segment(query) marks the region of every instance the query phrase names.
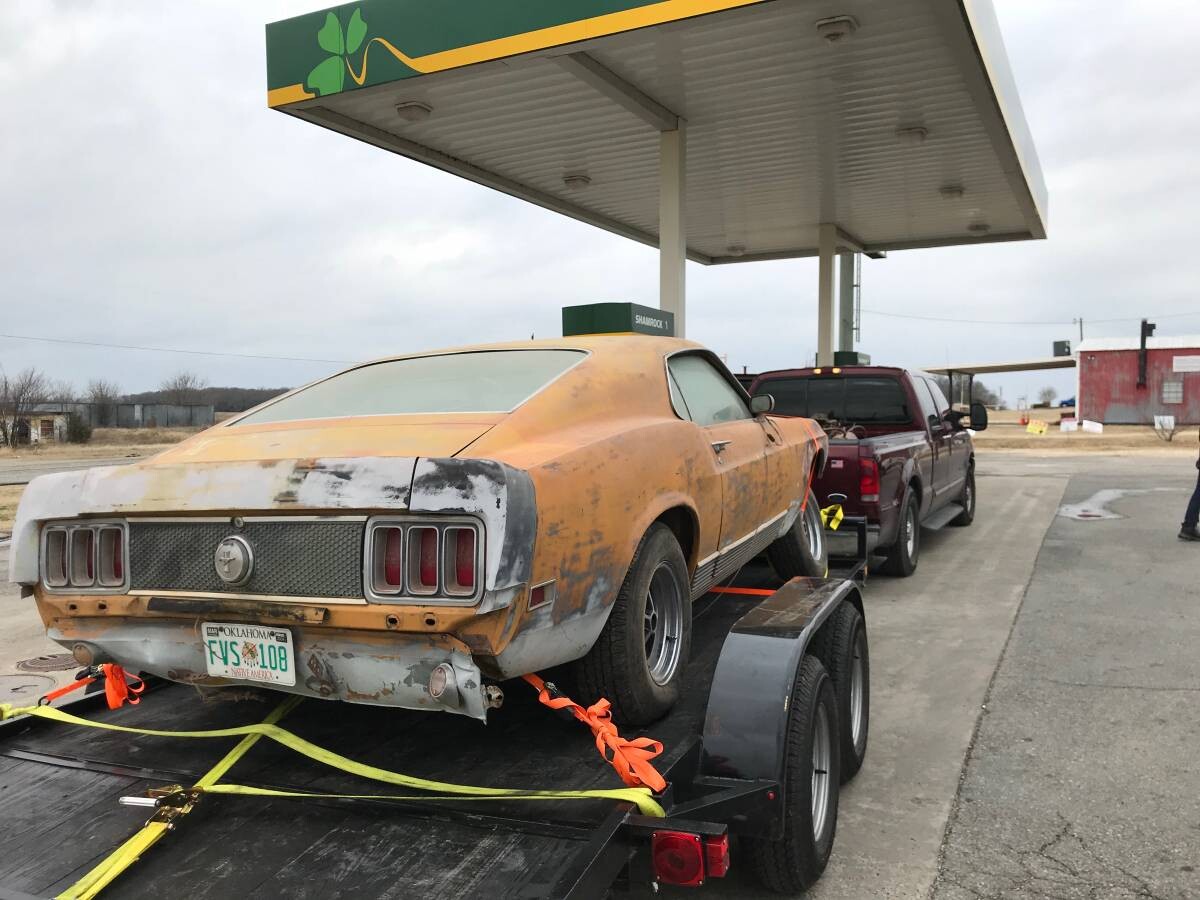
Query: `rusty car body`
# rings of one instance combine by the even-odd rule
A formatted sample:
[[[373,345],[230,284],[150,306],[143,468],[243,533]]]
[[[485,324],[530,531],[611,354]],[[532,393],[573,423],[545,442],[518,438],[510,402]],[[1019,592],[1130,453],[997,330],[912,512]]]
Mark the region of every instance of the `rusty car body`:
[[[644,537],[656,526],[668,528],[686,564],[689,603],[796,527],[813,472],[823,463],[825,435],[808,420],[753,414],[749,398],[713,354],[695,343],[672,338],[608,335],[469,347],[366,363],[284,395],[138,464],[42,476],[30,484],[19,506],[9,576],[35,598],[49,635],[87,664],[113,660],[127,669],[201,686],[242,683],[208,673],[199,628],[208,621],[279,626],[294,634],[296,682],[279,690],[346,701],[455,712],[484,720],[496,692],[485,684],[581,659],[597,644]],[[739,401],[701,421],[688,407],[675,372],[723,380]]]

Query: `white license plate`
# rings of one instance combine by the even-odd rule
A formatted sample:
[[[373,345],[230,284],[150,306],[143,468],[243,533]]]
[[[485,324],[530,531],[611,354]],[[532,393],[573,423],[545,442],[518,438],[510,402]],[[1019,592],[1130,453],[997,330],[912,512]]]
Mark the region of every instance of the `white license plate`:
[[[291,631],[283,627],[225,623],[202,623],[201,633],[207,669],[209,676],[295,686],[295,675],[293,639]]]

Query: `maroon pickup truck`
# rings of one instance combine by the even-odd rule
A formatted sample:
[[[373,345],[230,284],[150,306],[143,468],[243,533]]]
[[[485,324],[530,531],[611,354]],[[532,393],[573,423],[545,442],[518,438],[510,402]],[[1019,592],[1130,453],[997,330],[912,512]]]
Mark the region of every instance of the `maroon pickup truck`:
[[[887,557],[884,570],[903,577],[912,574],[918,564],[921,528],[937,530],[948,524],[962,526],[971,524],[975,511],[974,449],[968,426],[977,431],[987,428],[987,409],[980,403],[971,403],[970,413],[952,408],[935,379],[926,373],[890,367],[828,367],[772,371],[758,375],[751,388],[751,395],[768,394],[774,398],[774,414],[804,416],[817,420],[830,436],[828,464],[812,486],[822,505],[840,503],[847,515],[867,517],[869,548]]]

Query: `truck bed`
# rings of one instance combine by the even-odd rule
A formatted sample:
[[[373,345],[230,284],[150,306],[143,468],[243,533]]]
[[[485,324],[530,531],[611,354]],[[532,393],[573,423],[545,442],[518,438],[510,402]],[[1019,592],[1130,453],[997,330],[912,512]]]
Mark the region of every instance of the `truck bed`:
[[[208,796],[165,838],[105,891],[104,897],[162,896],[167,891],[195,898],[242,896],[445,898],[527,898],[543,896],[593,858],[587,843],[603,832],[617,805],[609,801],[412,803]],[[171,783],[192,784],[236,743],[235,739],[172,739],[105,732],[25,719],[0,727],[0,892],[49,897],[70,886],[141,826],[150,810],[118,806],[117,798]],[[527,684],[509,682],[504,706],[486,726],[467,718],[307,700],[279,724],[306,739],[354,759],[426,779],[496,787],[578,790],[622,786],[610,766],[599,758],[589,729],[543,708]],[[683,755],[701,729],[715,664],[730,626],[755,603],[744,597],[710,594],[696,603],[687,693],[669,716],[644,731],[666,745],[656,764],[662,772]],[[170,730],[213,729],[262,721],[282,695],[268,694],[269,701],[205,701],[187,685],[163,684],[147,692],[141,705],[110,712],[91,700],[73,712],[119,724]],[[409,793],[324,767],[264,738],[223,778],[223,782],[323,792]],[[754,564],[737,581],[742,586],[778,587],[768,567]]]

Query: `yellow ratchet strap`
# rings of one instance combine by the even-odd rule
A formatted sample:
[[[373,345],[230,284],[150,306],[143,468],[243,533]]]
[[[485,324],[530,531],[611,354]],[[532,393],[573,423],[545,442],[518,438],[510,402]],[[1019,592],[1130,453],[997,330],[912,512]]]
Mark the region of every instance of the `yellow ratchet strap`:
[[[830,530],[836,531],[843,520],[844,514],[841,504],[834,504],[820,510],[824,526]]]

